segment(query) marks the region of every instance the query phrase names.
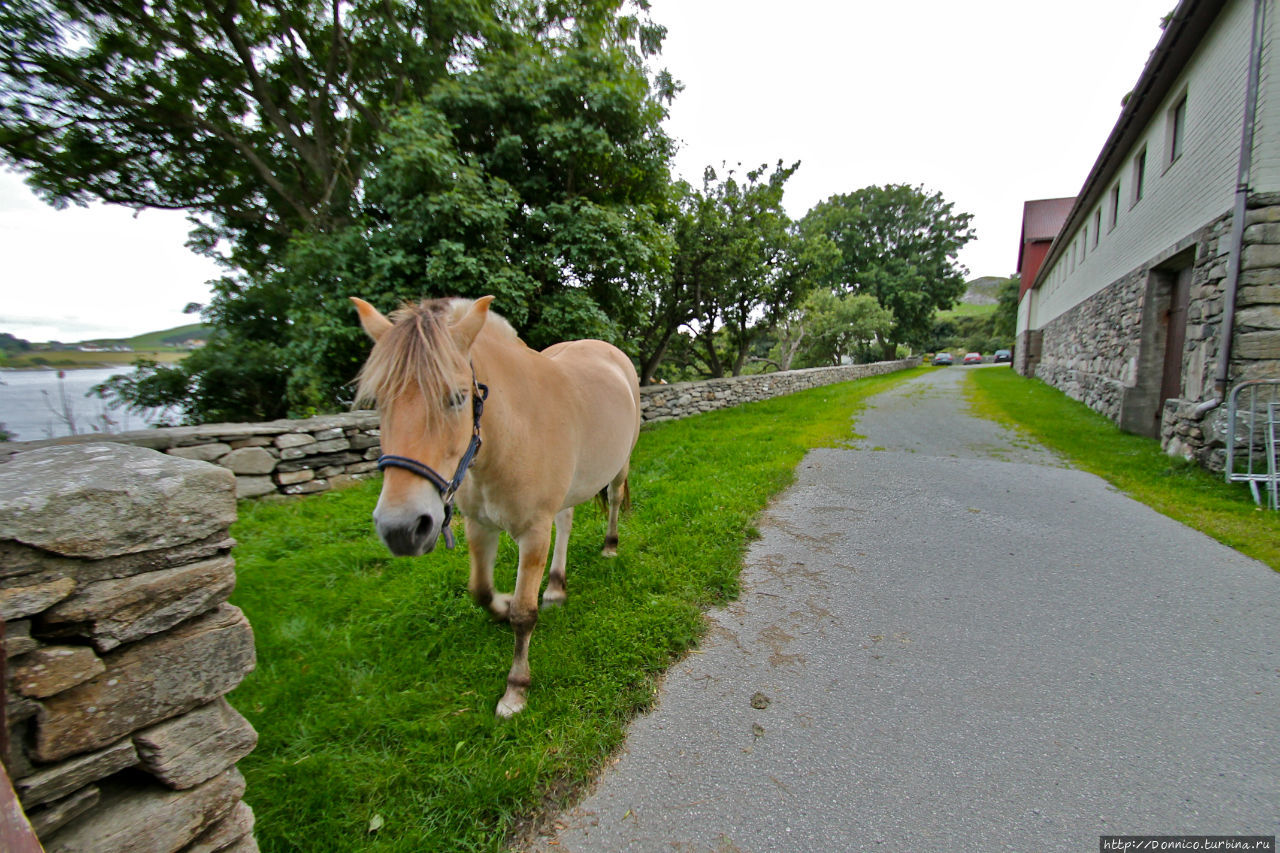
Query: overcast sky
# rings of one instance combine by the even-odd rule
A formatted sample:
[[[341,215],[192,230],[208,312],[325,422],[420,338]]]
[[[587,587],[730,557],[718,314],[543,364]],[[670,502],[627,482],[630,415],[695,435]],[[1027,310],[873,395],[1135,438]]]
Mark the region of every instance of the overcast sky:
[[[924,185],[973,215],[978,237],[959,256],[972,277],[1014,273],[1023,200],[1075,195],[1119,114],[1121,98],[1134,84],[1160,35],[1159,20],[1176,5],[1174,0],[1078,0],[1070,4],[1025,0],[918,0],[912,3],[812,0],[651,0],[653,18],[670,30],[658,66],[666,66],[684,85],[666,127],[680,144],[678,174],[698,186],[704,166],[802,161],[787,187],[786,206],[794,218],[830,195],[888,183]],[[15,174],[0,172],[0,330],[32,340],[127,336],[193,322],[181,308],[208,299],[207,280],[219,274],[215,266],[183,248],[188,225],[180,213],[102,208],[54,210],[36,199]]]

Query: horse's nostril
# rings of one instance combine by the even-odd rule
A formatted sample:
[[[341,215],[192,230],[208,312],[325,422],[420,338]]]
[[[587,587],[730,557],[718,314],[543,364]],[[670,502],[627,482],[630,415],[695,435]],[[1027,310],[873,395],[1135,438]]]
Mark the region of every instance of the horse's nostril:
[[[423,515],[419,517],[415,530],[415,537],[419,539],[425,538],[430,534],[434,524],[432,517],[428,515]]]

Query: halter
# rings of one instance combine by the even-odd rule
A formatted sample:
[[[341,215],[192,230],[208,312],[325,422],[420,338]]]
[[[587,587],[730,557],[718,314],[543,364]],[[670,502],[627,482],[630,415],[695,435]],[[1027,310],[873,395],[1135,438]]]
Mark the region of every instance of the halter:
[[[431,467],[411,458],[395,455],[381,455],[376,465],[383,472],[390,467],[400,468],[430,481],[439,490],[444,508],[442,532],[447,550],[454,548],[455,542],[450,525],[453,512],[453,500],[482,443],[480,436],[480,422],[484,403],[488,395],[488,387],[476,381],[474,366],[472,366],[473,391],[472,395],[473,421],[472,436],[451,480],[447,481]]]

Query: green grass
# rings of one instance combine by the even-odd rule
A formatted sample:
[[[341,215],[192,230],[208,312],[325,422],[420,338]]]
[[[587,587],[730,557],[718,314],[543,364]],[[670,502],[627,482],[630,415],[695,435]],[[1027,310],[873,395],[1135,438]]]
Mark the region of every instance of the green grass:
[[[935,315],[935,320],[942,320],[960,317],[976,317],[994,314],[998,306],[994,304],[985,305],[965,303],[957,303],[954,308],[944,311],[938,311]]]
[[[9,368],[52,367],[72,369],[131,366],[141,357],[162,363],[174,363],[186,357],[190,351],[177,349],[171,344],[166,343],[164,339],[180,334],[198,336],[204,336],[210,329],[202,324],[196,323],[148,333],[128,338],[98,338],[79,342],[100,345],[126,344],[132,349],[128,352],[83,352],[76,350],[36,350],[16,353],[0,354],[0,365]]]
[[[1146,505],[1280,571],[1280,513],[1257,508],[1244,485],[1225,483],[1222,477],[1162,452],[1159,441],[1122,432],[1108,419],[1038,380],[1030,380],[1006,370],[980,370],[970,372],[969,387],[974,407],[978,414],[1014,425],[1071,462],[1072,466],[1095,474]]]
[[[5,368],[13,368],[52,367],[70,369],[84,369],[114,367],[126,368],[134,364],[141,356],[162,363],[174,363],[186,357],[190,352],[173,350],[136,350],[129,352],[83,352],[76,350],[64,350],[62,351],[30,351],[11,356],[2,363]]]
[[[260,733],[259,747],[240,764],[257,818],[256,835],[264,851],[345,851],[499,850],[528,821],[570,800],[622,742],[627,721],[650,706],[662,671],[696,646],[704,630],[703,610],[736,598],[742,556],[766,501],[792,481],[794,469],[808,448],[843,444],[852,438],[852,417],[866,398],[916,374],[916,370],[824,388],[645,428],[632,462],[633,508],[621,525],[620,556],[609,561],[599,555],[605,520],[593,504],[578,509],[569,557],[567,606],[542,614],[529,653],[534,679],[527,710],[508,722],[494,717],[512,655],[512,632],[476,607],[466,593],[466,547],[417,559],[391,558],[373,536],[369,514],[377,498],[378,482],[290,503],[243,503],[235,526],[238,585],[234,598],[255,628],[259,667],[230,698]],[[505,536],[497,573],[499,587],[510,590],[516,553]]]

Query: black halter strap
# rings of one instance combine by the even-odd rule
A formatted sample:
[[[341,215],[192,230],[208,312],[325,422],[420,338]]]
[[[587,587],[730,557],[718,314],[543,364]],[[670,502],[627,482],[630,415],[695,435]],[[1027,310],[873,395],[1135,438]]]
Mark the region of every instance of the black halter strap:
[[[473,424],[472,436],[467,448],[459,462],[452,479],[447,481],[431,467],[411,458],[395,455],[381,455],[377,463],[378,469],[384,471],[390,467],[400,468],[430,481],[439,490],[444,507],[444,516],[441,527],[447,550],[454,548],[455,543],[450,524],[452,518],[454,498],[481,445],[480,424],[484,403],[488,395],[488,387],[476,381],[474,366],[472,366],[473,387],[472,392]]]

